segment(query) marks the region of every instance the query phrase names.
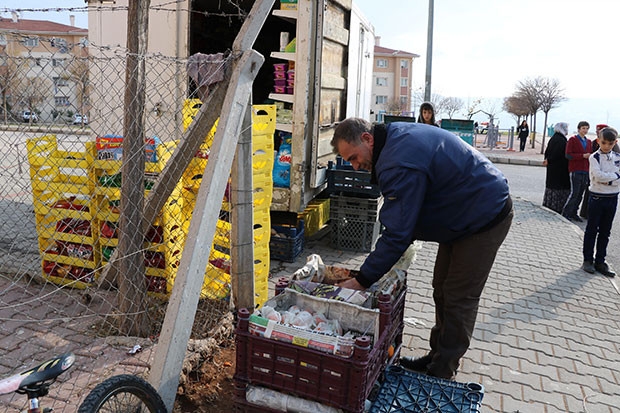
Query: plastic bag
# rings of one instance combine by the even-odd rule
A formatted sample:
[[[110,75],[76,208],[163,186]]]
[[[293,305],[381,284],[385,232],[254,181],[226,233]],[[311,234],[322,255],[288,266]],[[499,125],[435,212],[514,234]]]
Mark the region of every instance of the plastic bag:
[[[282,142],[275,159],[273,171],[273,181],[275,187],[282,187],[286,188],[290,187],[291,150],[291,146],[292,138],[291,134],[282,134]]]

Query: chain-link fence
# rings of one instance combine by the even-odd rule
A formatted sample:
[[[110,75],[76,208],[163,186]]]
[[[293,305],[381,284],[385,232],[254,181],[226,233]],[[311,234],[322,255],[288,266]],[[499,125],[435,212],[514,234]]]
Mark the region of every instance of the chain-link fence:
[[[211,135],[207,137],[167,199],[156,219],[144,230],[142,249],[136,252],[143,257],[143,268],[134,269],[141,276],[125,277],[139,281],[130,287],[140,303],[136,312],[124,313],[127,292],[119,289],[124,273],[102,282],[111,258],[120,254],[124,228],[122,195],[123,163],[132,161],[123,156],[125,121],[125,71],[128,54],[124,48],[90,45],[77,38],[75,44],[59,39],[32,36],[17,32],[3,32],[0,72],[1,103],[0,112],[0,253],[0,378],[67,351],[75,352],[78,360],[75,367],[55,384],[53,395],[45,398],[46,406],[58,411],[73,411],[89,390],[103,379],[117,373],[145,374],[151,365],[166,306],[173,287],[209,151]],[[146,69],[144,114],[133,117],[144,122],[144,184],[132,189],[147,197],[201,105],[187,73],[187,61],[160,55],[139,56]],[[231,214],[228,193],[224,196],[191,339],[219,344],[232,338],[230,259]],[[266,234],[255,232],[255,242],[266,242],[266,254],[256,275],[268,278],[269,198],[255,200],[255,219],[265,219]],[[23,409],[26,398],[13,394],[0,396],[0,405]],[[272,138],[267,132],[264,153],[273,155]],[[202,354],[184,365],[191,370],[206,357]],[[270,172],[258,171],[269,178],[260,184],[270,189]],[[140,335],[131,325],[141,322]],[[265,158],[268,169],[274,161]]]

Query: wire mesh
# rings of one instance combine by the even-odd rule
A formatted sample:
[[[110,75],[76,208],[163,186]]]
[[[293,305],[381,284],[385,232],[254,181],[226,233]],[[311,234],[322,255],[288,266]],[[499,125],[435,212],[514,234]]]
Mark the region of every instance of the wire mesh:
[[[0,334],[0,378],[18,372],[65,351],[73,351],[78,359],[74,368],[61,377],[43,403],[57,411],[76,411],[79,403],[97,383],[117,373],[146,374],[151,365],[168,298],[173,287],[213,134],[207,137],[151,226],[145,231],[143,247],[135,253],[143,256],[145,274],[133,288],[141,301],[138,312],[124,313],[118,279],[103,283],[101,277],[123,235],[121,212],[130,206],[121,204],[122,164],[131,160],[123,157],[123,133],[125,129],[124,79],[128,52],[123,47],[89,45],[84,34],[61,37],[34,36],[4,30],[0,47]],[[201,105],[195,87],[190,91],[186,59],[153,54],[139,57],[145,64],[145,113],[132,115],[133,121],[144,121],[143,153],[145,164],[144,184],[134,189],[147,196]],[[192,332],[194,343],[212,339],[217,344],[232,338],[230,262],[230,210],[228,192],[224,198]],[[25,408],[26,397],[11,394],[0,396],[0,405],[19,411]],[[135,335],[127,323],[141,323],[144,334]],[[173,2],[160,8],[175,8]]]

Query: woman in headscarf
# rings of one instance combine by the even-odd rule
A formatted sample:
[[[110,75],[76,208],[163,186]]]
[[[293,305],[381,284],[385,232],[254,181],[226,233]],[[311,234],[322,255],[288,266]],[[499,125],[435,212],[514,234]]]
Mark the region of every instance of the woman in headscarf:
[[[543,201],[543,206],[561,214],[564,206],[570,194],[571,187],[568,166],[568,160],[565,155],[568,131],[568,124],[564,122],[558,122],[554,127],[554,133],[549,141],[545,151],[543,165],[547,167],[546,176],[546,184]]]

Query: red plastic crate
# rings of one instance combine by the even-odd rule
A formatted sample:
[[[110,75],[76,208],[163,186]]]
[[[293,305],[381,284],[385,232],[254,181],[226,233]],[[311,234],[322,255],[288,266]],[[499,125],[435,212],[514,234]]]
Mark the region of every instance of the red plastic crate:
[[[247,384],[262,386],[342,409],[347,412],[361,412],[373,386],[386,365],[399,355],[402,339],[406,286],[392,303],[389,295],[381,295],[379,302],[379,326],[380,336],[371,349],[369,337],[358,338],[353,356],[349,359],[290,344],[252,335],[248,331],[250,312],[246,309],[239,310],[239,319],[236,331],[236,364],[235,383],[238,399],[244,399]],[[389,358],[389,347],[394,345],[394,356]]]

